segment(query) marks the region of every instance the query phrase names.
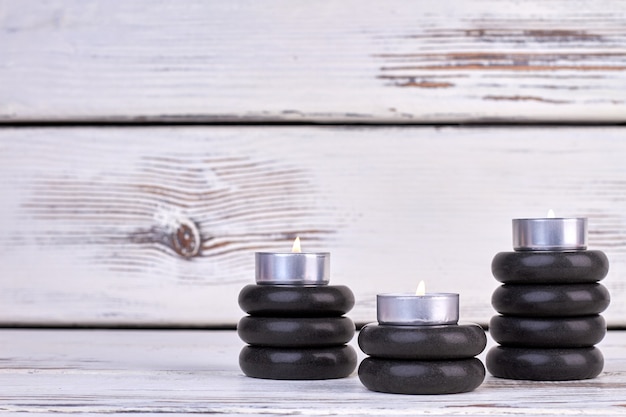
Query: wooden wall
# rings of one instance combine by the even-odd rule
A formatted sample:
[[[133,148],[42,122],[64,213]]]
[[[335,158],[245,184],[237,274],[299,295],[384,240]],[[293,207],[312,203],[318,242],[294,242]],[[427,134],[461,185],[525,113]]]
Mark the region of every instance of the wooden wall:
[[[486,323],[491,315],[490,296],[497,283],[490,275],[490,260],[496,252],[511,250],[511,218],[542,217],[550,207],[563,216],[589,216],[590,246],[608,253],[612,269],[605,283],[614,297],[606,316],[612,326],[626,326],[626,48],[626,3],[619,1],[406,1],[373,2],[235,1],[108,2],[0,0],[0,231],[0,325],[195,326],[233,325],[242,314],[236,303],[238,289],[254,280],[253,253],[259,250],[287,250],[296,234],[301,236],[305,249],[332,251],[332,282],[350,285],[358,297],[352,317],[359,322],[375,320],[375,293],[412,290],[421,278],[434,291],[461,292],[462,319]]]

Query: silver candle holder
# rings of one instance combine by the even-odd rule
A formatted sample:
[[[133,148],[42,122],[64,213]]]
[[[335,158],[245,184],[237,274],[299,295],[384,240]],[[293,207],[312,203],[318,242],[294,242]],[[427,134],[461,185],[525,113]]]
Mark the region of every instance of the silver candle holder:
[[[256,272],[256,284],[285,285],[327,285],[329,282],[330,270],[330,253],[276,253],[258,252],[255,254]]]
[[[329,283],[330,271],[330,253],[326,252],[310,253],[301,253],[299,237],[295,239],[292,252],[256,252],[255,257],[256,283],[262,285],[326,285]]]
[[[587,218],[543,218],[513,219],[512,223],[513,229],[513,247],[515,251],[566,251],[587,250]]]
[[[457,324],[459,317],[459,294],[451,293],[427,293],[419,294],[399,293],[377,294],[377,321],[383,325],[416,326],[443,325]]]

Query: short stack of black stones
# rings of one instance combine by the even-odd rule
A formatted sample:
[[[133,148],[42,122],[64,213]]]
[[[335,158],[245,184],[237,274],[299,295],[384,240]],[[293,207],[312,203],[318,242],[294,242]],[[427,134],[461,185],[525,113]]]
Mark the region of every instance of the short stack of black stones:
[[[357,366],[357,358],[355,350],[346,344],[355,334],[355,325],[351,319],[343,315],[353,308],[355,301],[354,295],[348,287],[339,285],[278,285],[259,284],[244,286],[239,295],[239,306],[249,315],[241,319],[237,328],[238,334],[243,341],[249,344],[242,349],[239,359],[240,366],[244,374],[250,377],[283,380],[310,380],[342,378],[351,374]]]
[[[607,275],[609,266],[608,259],[603,252],[595,250],[579,250],[575,251],[523,251],[497,253],[492,263],[493,276],[504,285],[496,289],[492,297],[492,305],[500,315],[492,317],[489,330],[494,340],[500,344],[488,352],[486,364],[490,373],[497,377],[520,380],[540,380],[545,381],[574,380],[594,378],[602,371],[604,362],[603,355],[594,345],[602,340],[606,332],[606,323],[600,313],[608,307],[610,300],[609,291],[598,282]]]
[[[370,356],[361,362],[358,372],[359,378],[365,387],[373,391],[398,394],[452,394],[472,391],[482,384],[485,377],[485,369],[481,361],[474,357],[483,351],[486,345],[486,337],[482,328],[476,324],[431,325],[421,326],[391,325],[373,323],[365,325],[359,335],[358,342],[361,349]]]

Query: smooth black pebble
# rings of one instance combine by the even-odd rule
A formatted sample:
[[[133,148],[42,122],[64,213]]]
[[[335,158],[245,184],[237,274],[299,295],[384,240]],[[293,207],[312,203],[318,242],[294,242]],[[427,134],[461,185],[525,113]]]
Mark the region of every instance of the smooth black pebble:
[[[594,347],[566,349],[546,349],[522,348],[498,346],[493,348],[488,352],[486,360],[487,368],[492,375],[496,377],[519,380],[561,381],[570,380],[590,379],[600,375],[604,365],[604,359],[600,350]]]
[[[603,317],[599,315],[592,316],[561,318],[529,318],[505,316],[493,316],[490,322],[489,329],[492,338],[498,343],[505,346],[533,347],[550,348],[566,348],[589,347],[601,341],[606,334],[606,323]]]
[[[496,280],[505,283],[532,284],[565,284],[592,283],[602,280],[607,275],[609,268],[608,257],[601,251],[585,250],[587,251],[559,252],[548,251],[544,252],[537,251],[521,252],[502,252],[497,254],[492,261],[492,272]]]
[[[386,359],[368,357],[361,362],[358,371],[359,378],[365,387],[373,391],[400,394],[452,394],[472,391],[482,384],[485,377],[485,369],[481,361],[475,358],[446,361],[413,361]]]
[[[302,286],[280,285],[247,285],[239,293],[238,303],[242,310],[251,315],[281,317],[321,317],[340,316],[351,310],[356,302],[353,292],[346,286],[338,285]]]
[[[492,305],[499,314],[530,317],[562,317],[579,316],[599,314],[607,308],[610,302],[610,295],[606,287],[597,283],[583,284],[541,285],[506,284],[498,287],[492,295]]]
[[[370,323],[363,327],[359,334],[358,341],[360,347],[363,352],[371,356],[381,358],[423,360],[437,360],[470,358],[479,354],[484,350],[487,340],[484,330],[478,324],[468,324],[437,326],[401,326],[381,325],[377,323]]]
[[[352,319],[345,317],[311,318],[278,318],[246,316],[240,320],[237,329],[239,337],[248,344],[258,346],[306,347],[342,345],[348,342],[353,338],[355,331],[355,326]]]
[[[344,346],[306,349],[302,348],[278,348],[246,346],[240,351],[239,364],[244,374],[250,377],[257,378],[283,380],[312,380],[331,379],[347,377],[356,369],[357,361],[357,354],[351,346],[343,345]]]

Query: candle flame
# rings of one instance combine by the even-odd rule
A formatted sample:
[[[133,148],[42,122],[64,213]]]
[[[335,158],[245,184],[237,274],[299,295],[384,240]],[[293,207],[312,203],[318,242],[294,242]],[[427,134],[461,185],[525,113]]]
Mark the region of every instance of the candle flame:
[[[425,283],[423,280],[419,282],[419,283],[416,290],[415,295],[420,296],[421,296],[425,295],[426,291],[425,290]]]
[[[297,237],[296,238],[294,241],[291,252],[294,253],[301,253],[301,248],[300,239],[301,238]]]
[[[547,218],[554,218],[556,217],[555,214],[554,210],[550,209],[549,209],[547,214]]]

